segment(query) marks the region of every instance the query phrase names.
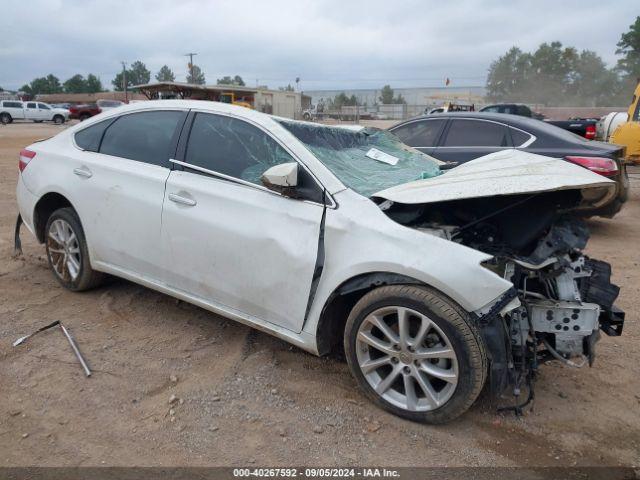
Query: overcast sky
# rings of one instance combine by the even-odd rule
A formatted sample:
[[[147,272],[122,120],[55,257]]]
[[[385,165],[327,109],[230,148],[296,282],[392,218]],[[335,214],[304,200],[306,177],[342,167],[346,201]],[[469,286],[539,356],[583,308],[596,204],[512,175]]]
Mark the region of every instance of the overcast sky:
[[[35,77],[53,73],[63,81],[74,74],[96,73],[109,89],[122,61],[142,60],[154,75],[163,64],[170,65],[179,81],[185,81],[187,70],[185,53],[197,52],[194,62],[201,66],[209,84],[224,75],[241,75],[248,85],[265,84],[272,88],[292,83],[298,75],[303,90],[339,88],[378,88],[387,82],[396,87],[442,86],[447,76],[455,86],[484,85],[489,63],[515,44],[524,50],[535,49],[541,42],[557,40],[577,48],[595,50],[610,65],[616,64],[615,44],[640,12],[638,0],[585,1],[561,0],[512,1],[370,0],[360,2],[345,0],[204,1],[116,0],[3,0],[0,5],[0,86],[14,90]]]

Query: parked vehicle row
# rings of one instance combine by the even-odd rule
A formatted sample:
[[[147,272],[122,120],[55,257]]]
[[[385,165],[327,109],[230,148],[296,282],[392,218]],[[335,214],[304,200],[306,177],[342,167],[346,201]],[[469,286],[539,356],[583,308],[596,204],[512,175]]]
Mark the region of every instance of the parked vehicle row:
[[[624,149],[619,146],[601,142],[586,140],[547,123],[517,115],[467,112],[469,113],[443,113],[436,116],[431,115],[410,119],[389,129],[405,143],[452,166],[470,161],[491,153],[507,149],[515,149],[564,160],[581,166],[616,181],[616,191],[595,208],[589,207],[584,210],[584,215],[598,215],[611,217],[617,213],[628,198],[629,182],[623,159]]]
[[[11,123],[15,120],[31,120],[35,122],[51,121],[57,124],[62,124],[69,119],[69,111],[61,108],[55,108],[45,103],[33,101],[24,102],[16,100],[4,100],[0,102],[0,123],[5,124]]]
[[[20,152],[17,197],[21,218],[45,249],[53,275],[66,288],[79,292],[99,285],[106,273],[126,278],[275,335],[319,356],[342,348],[356,382],[375,404],[406,419],[434,423],[448,422],[469,409],[487,381],[495,394],[510,392],[519,404],[533,397],[533,377],[541,359],[552,356],[566,362],[577,356],[593,361],[600,329],[609,335],[621,335],[625,314],[613,305],[620,289],[610,282],[610,265],[582,255],[589,233],[577,214],[616,195],[617,182],[588,168],[524,151],[539,138],[521,128],[487,118],[441,117],[398,131],[409,136],[417,126],[433,144],[417,147],[436,150],[459,132],[467,132],[466,144],[500,149],[443,172],[437,159],[406,146],[388,131],[354,126],[336,127],[284,119],[229,104],[167,99],[126,106],[74,126],[49,139],[30,145]],[[462,122],[484,122],[472,129]]]
[[[74,105],[70,107],[70,118],[83,121],[96,115],[104,111],[112,110],[126,104],[122,101],[99,99],[95,103]]]
[[[568,120],[544,120],[544,121],[588,140],[594,140],[596,136],[598,118],[581,118],[575,117]]]

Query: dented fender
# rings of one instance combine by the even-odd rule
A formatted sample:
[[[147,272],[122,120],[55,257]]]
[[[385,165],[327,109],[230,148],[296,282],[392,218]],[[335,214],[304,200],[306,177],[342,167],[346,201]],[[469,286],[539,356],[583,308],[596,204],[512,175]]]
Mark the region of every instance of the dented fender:
[[[340,207],[327,210],[324,235],[325,249],[324,267],[317,291],[304,328],[306,332],[315,333],[322,310],[333,292],[344,282],[359,275],[375,272],[393,273],[413,278],[436,289],[450,297],[468,312],[478,311],[494,302],[511,288],[512,284],[489,270],[481,266],[481,262],[488,260],[491,256],[456,243],[398,224],[386,216],[374,202],[350,190],[346,190],[334,196]]]

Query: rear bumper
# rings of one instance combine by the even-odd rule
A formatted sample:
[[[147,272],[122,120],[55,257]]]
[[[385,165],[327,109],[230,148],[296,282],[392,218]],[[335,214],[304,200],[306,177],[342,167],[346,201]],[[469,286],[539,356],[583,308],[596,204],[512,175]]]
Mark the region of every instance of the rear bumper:
[[[17,184],[16,193],[18,208],[24,224],[28,228],[31,233],[35,235],[35,230],[33,220],[33,215],[38,198],[28,190],[21,175],[19,175]]]

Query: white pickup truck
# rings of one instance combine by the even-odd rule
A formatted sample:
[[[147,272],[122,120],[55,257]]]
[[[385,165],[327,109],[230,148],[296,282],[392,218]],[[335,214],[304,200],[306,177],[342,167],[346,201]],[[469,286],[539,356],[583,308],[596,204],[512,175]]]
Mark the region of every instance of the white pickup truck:
[[[0,123],[7,125],[15,120],[31,120],[35,122],[52,121],[56,124],[63,124],[69,117],[69,111],[65,109],[55,108],[45,103],[33,101],[24,102],[15,100],[5,100],[0,102]]]

